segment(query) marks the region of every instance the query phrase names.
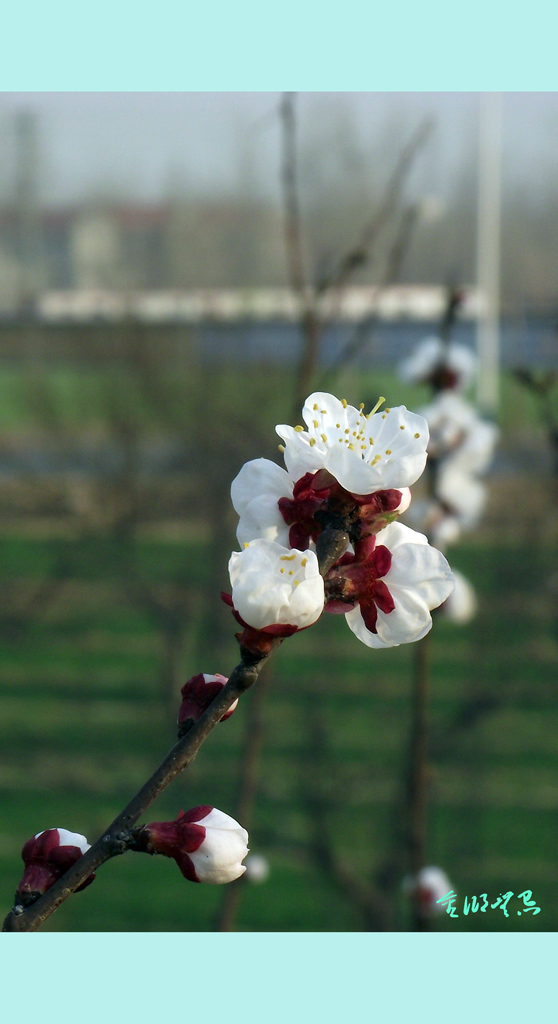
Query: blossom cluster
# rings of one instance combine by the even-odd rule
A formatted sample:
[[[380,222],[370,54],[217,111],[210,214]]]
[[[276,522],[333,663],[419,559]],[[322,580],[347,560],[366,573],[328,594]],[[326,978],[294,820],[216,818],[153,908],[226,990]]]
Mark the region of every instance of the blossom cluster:
[[[466,346],[436,338],[428,338],[419,344],[411,356],[400,365],[400,374],[406,381],[427,384],[434,390],[431,402],[419,411],[428,423],[430,437],[428,446],[430,493],[426,499],[415,503],[408,516],[411,525],[423,529],[436,546],[444,550],[459,540],[462,534],[478,525],[486,504],[487,490],[482,478],[490,466],[498,434],[496,426],[482,418],[463,394],[476,375],[477,367],[475,354]],[[458,623],[470,621],[476,611],[476,600],[472,586],[462,575],[456,574],[456,590],[443,609],[447,617]]]
[[[430,385],[434,393],[432,401],[420,410],[428,424],[430,436],[428,448],[432,473],[432,496],[425,506],[416,504],[411,515],[413,523],[422,522],[426,531],[436,544],[443,548],[457,541],[463,531],[473,528],[478,524],[486,503],[486,488],[481,478],[491,464],[498,435],[495,425],[483,419],[462,393],[472,381],[476,372],[475,354],[465,346],[454,343],[445,343],[439,338],[426,338],[409,358],[400,365],[401,376],[406,380]]]
[[[308,397],[301,412],[305,426],[277,425],[286,468],[260,457],[245,464],[231,485],[231,499],[239,518],[236,537],[244,550],[233,552],[228,566],[233,594],[227,599],[244,630],[243,641],[249,644],[256,636],[283,637],[314,624],[323,612],[343,613],[352,632],[369,647],[389,647],[421,639],[432,626],[430,611],[446,600],[453,588],[453,577],[445,557],[429,544],[425,536],[396,521],[411,503],[410,487],[425,469],[429,433],[426,419],[401,407],[381,409],[383,397],[369,414],[327,393],[317,392]],[[323,577],[320,572],[316,549],[320,536],[327,530],[343,531],[349,538],[349,547]]]

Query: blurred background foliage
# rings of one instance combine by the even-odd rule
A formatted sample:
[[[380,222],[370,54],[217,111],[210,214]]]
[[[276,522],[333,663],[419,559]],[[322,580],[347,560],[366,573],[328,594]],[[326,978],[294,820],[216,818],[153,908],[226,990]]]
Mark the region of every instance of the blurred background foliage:
[[[94,839],[148,776],[173,742],[180,686],[197,671],[230,673],[236,661],[235,623],[218,595],[228,588],[227,560],[237,541],[229,485],[246,459],[277,456],[274,425],[290,420],[295,386],[292,354],[282,335],[269,336],[269,326],[156,325],[125,318],[115,323],[44,324],[22,300],[21,274],[14,275],[13,302],[0,323],[0,769],[0,890],[7,912],[21,871],[20,846],[34,832],[59,825]],[[459,896],[459,921],[443,915],[434,926],[442,930],[553,930],[558,927],[556,836],[558,797],[558,639],[557,488],[549,417],[558,417],[558,390],[549,379],[545,417],[537,393],[513,376],[512,343],[503,353],[500,448],[490,479],[490,506],[481,527],[448,556],[476,587],[481,607],[474,622],[460,627],[436,617],[430,651],[432,670],[428,863],[442,865]],[[409,927],[410,911],[399,889],[405,870],[401,841],[413,645],[377,653],[359,644],[339,616],[324,616],[315,627],[284,643],[257,688],[248,694],[233,717],[213,731],[192,767],[154,804],[148,820],[172,818],[182,809],[208,802],[235,816],[248,807],[251,849],[269,860],[270,876],[261,886],[241,880],[235,926],[242,930],[352,930]],[[44,926],[49,930],[205,930],[223,926],[223,890],[186,883],[171,860],[130,855],[107,862],[94,885],[67,902]],[[399,382],[394,361],[437,325],[409,323],[377,330],[356,362],[343,370],[343,393],[353,405],[385,395],[389,403],[415,408],[427,400],[426,390]],[[372,168],[385,177],[380,141],[376,163],[359,162],[358,153],[334,172],[320,155],[301,161],[322,183],[306,216],[315,224],[315,273],[329,244],[343,250],[341,235],[359,212],[359,187],[365,192]],[[520,260],[521,300],[510,283],[507,330],[525,366],[556,368],[555,279],[529,293]],[[464,206],[464,233],[440,227],[448,253],[415,237],[409,280],[439,283],[451,262],[467,280],[474,209]],[[229,247],[232,258],[219,283],[275,283],[257,257],[236,280],[232,271],[256,245],[256,205],[237,207]],[[462,913],[463,896],[532,890],[542,914]],[[199,269],[212,220],[198,201],[199,229],[183,236],[176,251]],[[5,205],[22,239],[40,237],[25,198]],[[555,243],[555,196],[550,197],[540,234]],[[280,246],[281,221],[271,219],[261,235],[271,247]],[[249,781],[243,758],[250,743],[261,752]],[[504,231],[521,235],[523,256],[537,243],[513,222]],[[215,282],[185,271],[179,285]],[[171,210],[169,224],[174,232],[182,222]],[[135,247],[121,274],[140,258]],[[335,202],[341,190],[353,213]],[[351,150],[341,131],[339,153]],[[206,262],[214,267],[220,242]],[[462,208],[451,200],[453,219]]]
[[[90,469],[32,469],[7,478],[2,489],[0,686],[3,814],[0,873],[6,907],[18,876],[21,842],[35,830],[59,824],[94,838],[162,757],[173,738],[179,686],[196,670],[229,673],[235,662],[235,625],[217,595],[229,586],[225,564],[235,544],[235,521],[228,494],[231,479],[246,458],[272,454],[274,424],[280,417],[290,378],[284,371],[252,366],[246,375],[213,364],[169,379],[162,419],[129,365],[120,385],[113,369],[35,376],[22,369],[8,378],[11,401],[3,402],[2,452],[48,447],[50,459],[89,449]],[[547,445],[531,404],[515,381],[506,378],[504,416],[511,429],[503,441],[500,468],[491,481],[491,507],[483,527],[450,555],[451,563],[466,573],[480,593],[481,612],[468,627],[436,620],[432,642],[431,808],[429,822],[429,862],[443,864],[459,895],[532,888],[543,913],[535,918],[507,919],[499,910],[440,922],[439,928],[554,928],[556,882],[554,818],[558,797],[556,675],[558,573],[550,454],[521,472],[514,464],[514,452],[547,454]],[[338,616],[327,616],[310,630],[284,644],[274,658],[262,708],[262,747],[251,826],[251,849],[268,857],[272,871],[264,885],[244,885],[237,926],[246,929],[342,930],[367,927],[366,910],[324,858],[318,839],[326,833],[340,865],[348,864],[363,883],[397,861],[409,707],[412,646],[374,653],[358,643]],[[222,892],[183,882],[173,863],[127,855],[104,866],[95,885],[67,903],[47,925],[53,929],[202,929],[214,927]],[[249,693],[231,720],[215,729],[191,769],[158,800],[149,820],[171,818],[182,808],[210,802],[234,815],[240,798],[243,753],[256,691]],[[354,380],[346,394],[356,402],[363,391],[388,393],[391,402],[415,404],[420,396],[389,374],[365,373]],[[162,471],[149,470],[148,452],[166,443],[174,461]],[[395,888],[392,926],[405,928],[407,908]],[[45,406],[50,408],[49,428],[42,425]]]

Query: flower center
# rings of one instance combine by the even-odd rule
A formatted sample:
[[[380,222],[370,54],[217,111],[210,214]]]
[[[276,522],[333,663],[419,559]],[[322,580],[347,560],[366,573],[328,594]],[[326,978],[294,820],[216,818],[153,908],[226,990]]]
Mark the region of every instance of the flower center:
[[[345,603],[353,608],[358,602],[365,625],[370,632],[377,633],[377,620],[378,610],[387,615],[395,609],[395,603],[388,587],[381,577],[385,576],[391,568],[392,554],[384,545],[376,546],[374,536],[357,547],[357,552],[354,556],[344,555],[343,563],[333,568],[326,578],[326,593],[330,607],[325,610],[340,611],[339,603]]]
[[[298,577],[302,572],[308,561],[307,557],[302,557],[302,553],[293,551],[289,554],[279,556],[278,565],[280,575],[284,575],[286,579],[293,587],[297,587],[301,581]]]

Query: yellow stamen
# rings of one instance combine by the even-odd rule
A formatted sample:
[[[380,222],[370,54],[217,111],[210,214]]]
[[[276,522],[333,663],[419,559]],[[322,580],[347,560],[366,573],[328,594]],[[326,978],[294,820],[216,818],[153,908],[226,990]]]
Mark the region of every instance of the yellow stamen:
[[[326,415],[327,414],[327,410],[320,410],[322,414]]]
[[[291,561],[295,559],[297,555],[293,554],[292,555],[280,556],[280,560],[284,560]]]
[[[321,437],[325,444],[327,441],[327,436],[324,432],[323,434],[322,432]]]
[[[364,444],[362,446],[361,444],[361,449],[364,450],[366,450],[368,446]]]
[[[345,434],[349,434],[350,432],[349,428],[345,428],[344,432]]]
[[[346,399],[341,399],[341,401],[343,408],[347,408],[347,403]]]
[[[319,421],[315,420],[313,420],[313,424],[314,428],[317,428],[319,425]]]
[[[312,448],[316,443],[316,439],[314,438],[310,438],[309,443]]]
[[[294,428],[296,432],[304,432],[304,427],[302,426],[298,425]]]
[[[294,574],[293,570],[289,570],[289,574],[288,572],[289,575],[294,575]]]
[[[379,460],[380,462],[381,458],[381,454],[380,456],[379,454],[375,456],[371,463],[371,465],[372,467],[376,465]]]
[[[376,412],[385,401],[385,397],[381,396],[380,396],[376,404],[369,414],[367,415],[370,416],[376,413]]]
[[[316,403],[313,404],[313,409],[314,411],[318,410],[318,404]]]
[[[285,446],[281,444],[278,445],[278,450],[282,452],[286,451],[285,450]]]
[[[355,450],[353,445],[352,443],[348,443],[350,444],[348,445],[349,449],[354,451]]]
[[[420,432],[419,434],[418,432],[414,434],[414,438],[417,439],[420,437]]]
[[[400,425],[400,430],[404,430],[405,429],[405,425]]]
[[[281,568],[280,571],[280,573],[284,573],[284,568]]]
[[[392,450],[388,450],[390,449],[386,450],[386,455],[390,455],[392,454]]]
[[[295,581],[294,579],[293,584],[295,587],[298,586],[300,581],[296,580]]]
[[[391,410],[391,409],[386,407],[385,412],[387,414],[389,414]]]
[[[360,403],[359,407],[361,411],[362,410],[364,409],[364,403]]]
[[[372,447],[374,443],[374,439],[371,437],[369,437],[369,442]]]
[[[340,423],[337,423],[336,426],[337,429],[340,429]]]
[[[307,564],[308,560],[306,557],[301,561],[301,567],[303,567]]]

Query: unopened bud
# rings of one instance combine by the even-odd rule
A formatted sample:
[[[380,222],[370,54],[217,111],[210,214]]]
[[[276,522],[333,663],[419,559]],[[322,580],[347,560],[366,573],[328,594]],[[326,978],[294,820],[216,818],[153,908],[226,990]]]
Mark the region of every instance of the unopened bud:
[[[17,889],[16,895],[24,905],[28,905],[45,892],[75,864],[90,847],[85,837],[62,828],[54,828],[38,833],[27,841],[22,850],[22,858],[25,864],[25,870]],[[92,882],[96,875],[92,874],[75,891],[80,891]]]
[[[179,727],[188,720],[197,721],[228,682],[228,678],[218,673],[214,675],[203,673],[199,673],[187,681],[181,689],[182,701],[178,716],[178,723]],[[239,702],[237,698],[220,720],[223,721],[231,716]]]
[[[173,822],[155,822],[145,825],[140,835],[140,842],[145,852],[162,854],[175,860],[184,876],[190,881],[217,884],[230,882],[242,875],[246,869],[242,863],[248,852],[248,834],[235,819],[215,808],[205,805],[183,812]]]
[[[403,883],[403,891],[411,900],[423,916],[429,917],[444,913],[445,909],[443,905],[437,902],[452,889],[451,883],[443,870],[435,865],[422,868],[415,876],[407,876]]]

